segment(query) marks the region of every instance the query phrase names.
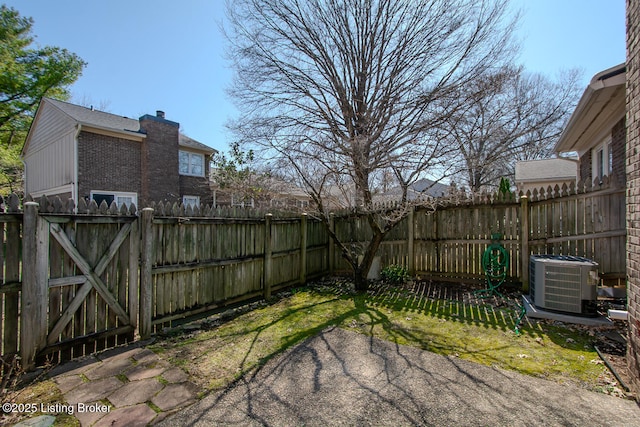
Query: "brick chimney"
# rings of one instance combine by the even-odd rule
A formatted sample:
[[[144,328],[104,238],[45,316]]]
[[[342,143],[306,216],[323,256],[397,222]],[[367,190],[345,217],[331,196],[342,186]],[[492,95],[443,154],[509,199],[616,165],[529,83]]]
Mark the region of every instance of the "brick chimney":
[[[167,120],[163,111],[158,110],[155,116],[145,115],[139,118],[141,131],[147,135],[142,144],[142,157],[141,161],[142,183],[141,206],[147,205],[151,202],[179,202],[179,168],[178,163],[179,141],[179,123]]]

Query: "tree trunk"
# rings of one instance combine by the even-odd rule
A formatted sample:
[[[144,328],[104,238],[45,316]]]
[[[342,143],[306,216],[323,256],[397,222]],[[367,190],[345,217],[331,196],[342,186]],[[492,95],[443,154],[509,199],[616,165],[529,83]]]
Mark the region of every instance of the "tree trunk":
[[[384,237],[384,234],[376,230],[363,255],[363,259],[354,270],[354,283],[356,291],[361,292],[368,290],[369,281],[367,277],[378,249]]]
[[[368,290],[369,284],[366,273],[359,267],[355,269],[354,274],[354,280],[355,290],[358,292],[365,292]]]

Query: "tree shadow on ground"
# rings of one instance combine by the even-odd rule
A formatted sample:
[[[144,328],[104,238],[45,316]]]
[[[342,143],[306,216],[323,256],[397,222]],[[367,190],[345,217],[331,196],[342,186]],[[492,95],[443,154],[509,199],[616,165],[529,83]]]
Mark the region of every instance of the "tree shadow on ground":
[[[596,402],[607,396],[583,396],[579,392],[564,396],[565,387],[534,378],[527,379],[514,373],[472,363],[456,358],[444,357],[335,327],[329,327],[271,360],[259,369],[252,370],[229,387],[205,398],[197,405],[176,415],[168,425],[467,425],[594,425],[594,411],[603,416],[601,407]],[[605,407],[621,423],[633,408],[623,408],[625,412],[616,412]]]
[[[504,363],[495,353],[508,350],[503,342],[490,342],[475,347],[451,339],[447,326],[454,323],[460,332],[460,325],[479,336],[478,329],[497,332],[504,335],[514,335],[515,313],[511,305],[476,297],[473,293],[444,299],[425,284],[421,286],[392,287],[377,283],[366,293],[354,293],[347,280],[300,289],[262,309],[243,314],[242,318],[204,333],[196,340],[187,340],[179,346],[188,349],[188,353],[175,353],[174,357],[195,361],[185,367],[192,376],[205,380],[218,374],[220,381],[213,389],[223,388],[211,406],[226,399],[226,394],[239,387],[245,387],[248,396],[255,387],[254,379],[266,374],[262,370],[268,363],[273,376],[286,361],[276,363],[275,369],[269,361],[286,353],[292,348],[307,349],[306,357],[311,357],[312,372],[310,389],[321,388],[322,362],[307,343],[315,340],[336,327],[357,332],[369,338],[368,354],[375,355],[378,349],[376,336],[393,344],[395,351],[392,361],[386,353],[379,356],[383,367],[380,371],[392,385],[392,367],[404,358],[405,344],[449,356],[446,361],[475,384],[481,384],[483,380],[461,368],[458,352],[490,366],[499,366]],[[233,360],[219,369],[198,369],[199,362],[214,358],[221,360]],[[361,384],[344,367],[343,374],[355,382],[356,389],[365,391],[372,396],[376,393],[366,384]],[[412,324],[411,319],[417,316],[435,319],[429,327]],[[540,329],[527,327],[524,336],[533,339],[540,338]],[[422,423],[420,416],[412,412],[404,415],[408,422]],[[396,391],[410,400],[415,398],[401,388]],[[246,412],[251,413],[251,399],[248,399]],[[278,392],[273,392],[272,400],[278,401]],[[470,340],[476,337],[461,337],[461,341]],[[500,371],[496,375],[504,375],[504,381],[510,378]],[[259,422],[259,415],[251,417]]]

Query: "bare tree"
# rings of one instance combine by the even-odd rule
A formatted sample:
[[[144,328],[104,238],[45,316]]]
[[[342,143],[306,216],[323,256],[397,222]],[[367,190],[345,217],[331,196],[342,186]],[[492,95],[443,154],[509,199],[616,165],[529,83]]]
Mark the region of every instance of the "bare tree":
[[[550,157],[553,152],[553,147],[578,99],[577,71],[565,72],[558,81],[554,82],[540,75],[528,74],[521,68],[509,66],[499,70],[488,72],[462,88],[459,95],[463,108],[459,108],[448,117],[442,130],[443,136],[453,146],[457,146],[453,161],[462,172],[463,181],[473,193],[488,188],[497,188],[502,176],[512,177],[514,170],[516,160],[530,160]]]
[[[438,178],[448,172],[443,161],[451,147],[437,134],[456,105],[461,88],[490,69],[502,66],[513,51],[510,37],[514,20],[508,20],[507,0],[231,0],[227,3],[229,55],[237,74],[230,92],[242,114],[231,126],[242,142],[262,148],[261,155],[273,161],[285,161],[315,203],[318,217],[329,227],[329,212],[337,207],[345,207],[366,218],[373,238],[356,252],[330,231],[331,236],[352,268],[357,289],[366,289],[366,276],[383,237],[408,213],[407,187],[427,175]],[[393,210],[382,212],[374,206],[373,193],[383,176],[387,185],[390,176],[401,190],[400,204]]]

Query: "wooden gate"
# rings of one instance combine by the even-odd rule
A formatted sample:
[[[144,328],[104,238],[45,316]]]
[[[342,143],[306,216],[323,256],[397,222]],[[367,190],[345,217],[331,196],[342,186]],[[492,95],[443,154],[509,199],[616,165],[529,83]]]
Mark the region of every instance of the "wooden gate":
[[[139,240],[137,216],[125,215],[80,215],[38,213],[38,203],[26,203],[24,210],[24,265],[23,282],[28,285],[23,288],[23,310],[28,313],[23,319],[23,332],[21,336],[21,351],[23,361],[42,362],[45,357],[58,361],[85,355],[132,340],[137,325]]]

